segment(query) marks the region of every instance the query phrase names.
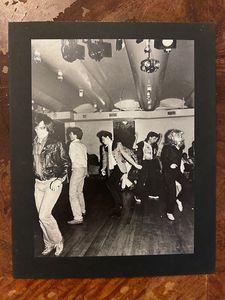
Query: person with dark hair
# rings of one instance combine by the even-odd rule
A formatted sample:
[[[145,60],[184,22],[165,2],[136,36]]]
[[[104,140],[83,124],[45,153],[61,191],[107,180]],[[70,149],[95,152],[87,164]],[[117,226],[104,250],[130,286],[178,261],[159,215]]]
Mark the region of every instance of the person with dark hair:
[[[187,153],[183,152],[185,153],[182,153],[182,162],[184,167],[182,168],[184,169],[182,173],[184,173],[188,180],[191,181],[193,180],[193,171],[194,165],[193,167],[193,162],[190,158],[189,160]]]
[[[193,140],[192,145],[188,150],[188,154],[190,160],[191,159],[194,164],[195,158],[195,140],[194,142]]]
[[[104,144],[103,139],[109,137],[110,140],[112,140],[112,133],[107,131],[101,130],[103,131],[99,131],[96,136],[98,137],[101,143],[100,148],[100,163],[101,167],[100,168],[100,172],[102,176],[109,176],[110,174],[108,160],[108,149],[106,145]]]
[[[53,136],[54,132],[54,125],[52,120],[47,115],[35,113],[33,117],[33,126],[35,134],[33,145],[33,165],[35,177],[35,187],[34,194],[36,207],[39,215],[39,222],[42,230],[45,247],[41,255],[47,255],[55,249],[55,256],[59,256],[63,250],[63,239],[57,223],[52,214],[52,211],[62,191],[62,184],[67,176],[69,165],[69,160],[61,141],[56,140]]]
[[[107,150],[104,155],[106,156],[105,161],[107,162],[107,166],[105,166],[109,171],[109,175],[108,179],[106,183],[108,188],[112,195],[114,200],[114,207],[109,216],[115,216],[120,217],[122,208],[123,208],[123,204],[122,193],[120,185],[122,176],[127,173],[127,169],[126,162],[128,162],[132,165],[136,167],[137,169],[141,169],[142,167],[136,163],[132,157],[125,150],[123,145],[121,141],[112,141],[112,134],[109,132],[104,131],[104,132],[100,131],[97,135],[105,146]]]
[[[146,192],[150,198],[157,199],[159,198],[160,174],[160,165],[159,161],[157,157],[158,149],[158,144],[160,140],[161,135],[155,132],[150,131],[147,135],[145,140],[138,143],[136,153],[137,153],[138,161],[142,166],[142,170],[140,171],[139,176],[138,182],[135,191],[135,199],[137,203],[141,203],[141,199]]]
[[[181,195],[182,189],[186,183],[186,179],[184,175],[180,170],[181,166],[182,154],[184,143],[183,133],[181,130],[173,129],[168,131],[165,135],[165,143],[162,150],[161,155],[162,167],[163,177],[165,185],[166,191],[166,208],[167,216],[169,220],[175,220],[174,215],[174,209],[177,202],[179,211],[181,212],[183,211],[183,207],[181,199]],[[177,186],[176,182],[180,183],[181,190],[177,196]]]
[[[69,191],[69,195],[70,203],[73,215],[73,220],[68,221],[67,223],[72,225],[79,224],[83,224],[83,217],[86,213],[85,202],[83,192],[84,181],[87,174],[87,149],[85,145],[81,141],[83,134],[82,130],[78,127],[70,127],[67,131],[71,141],[69,148],[69,156],[71,160],[72,164],[72,173],[70,178]]]
[[[102,141],[102,137],[103,138],[109,137],[112,141],[112,133],[107,131],[101,130],[103,131],[99,131],[96,136]]]

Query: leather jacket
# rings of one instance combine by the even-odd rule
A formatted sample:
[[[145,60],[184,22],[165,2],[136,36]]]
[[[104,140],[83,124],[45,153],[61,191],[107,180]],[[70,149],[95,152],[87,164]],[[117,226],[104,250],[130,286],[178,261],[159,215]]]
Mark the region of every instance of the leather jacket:
[[[178,149],[173,145],[171,145],[167,144],[169,145],[164,145],[161,154],[161,158],[163,170],[163,172],[165,172],[170,171],[168,172],[174,173],[178,170],[180,170],[181,161],[182,157],[182,149]],[[172,169],[171,170],[171,165],[176,163],[177,167],[178,168]]]
[[[62,178],[68,174],[68,171],[70,164],[69,158],[61,142],[50,136],[49,135],[44,146],[40,154],[40,161],[41,165],[42,173],[41,179],[39,174],[36,174],[35,161],[34,159],[34,166],[35,178],[39,179],[40,180],[48,180],[52,178]]]

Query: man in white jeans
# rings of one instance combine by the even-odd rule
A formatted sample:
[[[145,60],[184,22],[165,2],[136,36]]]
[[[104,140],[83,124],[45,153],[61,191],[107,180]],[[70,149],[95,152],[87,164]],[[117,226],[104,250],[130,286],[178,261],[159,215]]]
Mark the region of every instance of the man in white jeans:
[[[42,252],[42,255],[48,255],[55,249],[55,256],[61,255],[64,246],[63,243],[63,238],[56,220],[52,214],[52,211],[62,191],[62,184],[65,179],[66,178],[69,166],[69,159],[64,149],[62,142],[54,137],[54,123],[47,115],[35,113],[33,116],[33,122],[34,130],[36,134],[33,143],[33,165],[35,177],[35,191],[34,189],[35,202],[39,217],[40,226],[43,232],[43,237],[45,248]]]
[[[75,224],[83,224],[83,217],[86,213],[84,197],[83,192],[84,180],[87,175],[87,149],[85,145],[81,141],[83,134],[82,130],[78,127],[68,128],[68,132],[71,142],[69,148],[69,154],[72,164],[72,174],[70,180],[69,191],[69,195],[70,203],[73,215],[73,220],[68,221],[68,224],[74,225]]]

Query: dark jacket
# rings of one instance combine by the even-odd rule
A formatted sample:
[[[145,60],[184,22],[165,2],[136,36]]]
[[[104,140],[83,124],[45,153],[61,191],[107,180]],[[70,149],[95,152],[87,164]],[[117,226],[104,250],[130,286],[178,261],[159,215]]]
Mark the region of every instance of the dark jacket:
[[[42,178],[41,178],[36,174],[35,173],[35,177],[42,180],[47,180],[55,177],[58,178],[62,178],[68,174],[68,170],[70,165],[69,158],[65,151],[65,150],[61,142],[50,136],[48,136],[48,137],[40,155],[40,159],[42,167]]]
[[[170,168],[171,164],[175,164],[179,167],[175,169],[177,169],[179,170],[180,168],[182,156],[182,151],[181,149],[177,149],[174,145],[164,145],[161,154],[161,159],[163,172],[167,171],[171,171],[172,169]]]
[[[194,148],[192,145],[188,150],[188,154],[189,158],[194,159],[195,154],[194,151],[195,153]]]

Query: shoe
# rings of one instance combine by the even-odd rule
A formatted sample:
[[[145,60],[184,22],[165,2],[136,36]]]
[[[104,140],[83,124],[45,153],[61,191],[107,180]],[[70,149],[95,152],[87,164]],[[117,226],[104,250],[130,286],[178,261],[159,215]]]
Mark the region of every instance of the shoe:
[[[176,201],[178,206],[179,211],[182,212],[183,210],[183,206],[181,201],[177,199]]]
[[[140,199],[136,197],[134,197],[137,204],[141,204],[141,199]]]
[[[83,220],[76,220],[74,219],[70,221],[67,221],[68,224],[73,225],[78,224],[76,225],[80,224],[83,224]]]
[[[64,247],[62,240],[61,242],[55,245],[55,256],[59,256],[62,252]]]
[[[174,221],[175,219],[173,215],[174,214],[168,213],[167,212],[167,216],[169,220]]]
[[[54,248],[54,246],[46,246],[44,250],[43,250],[41,254],[45,256],[46,255],[50,254]]]
[[[159,198],[159,196],[156,196],[148,195],[148,198],[156,200],[160,199]]]
[[[135,188],[135,184],[133,184],[127,189],[129,190],[133,190]]]

